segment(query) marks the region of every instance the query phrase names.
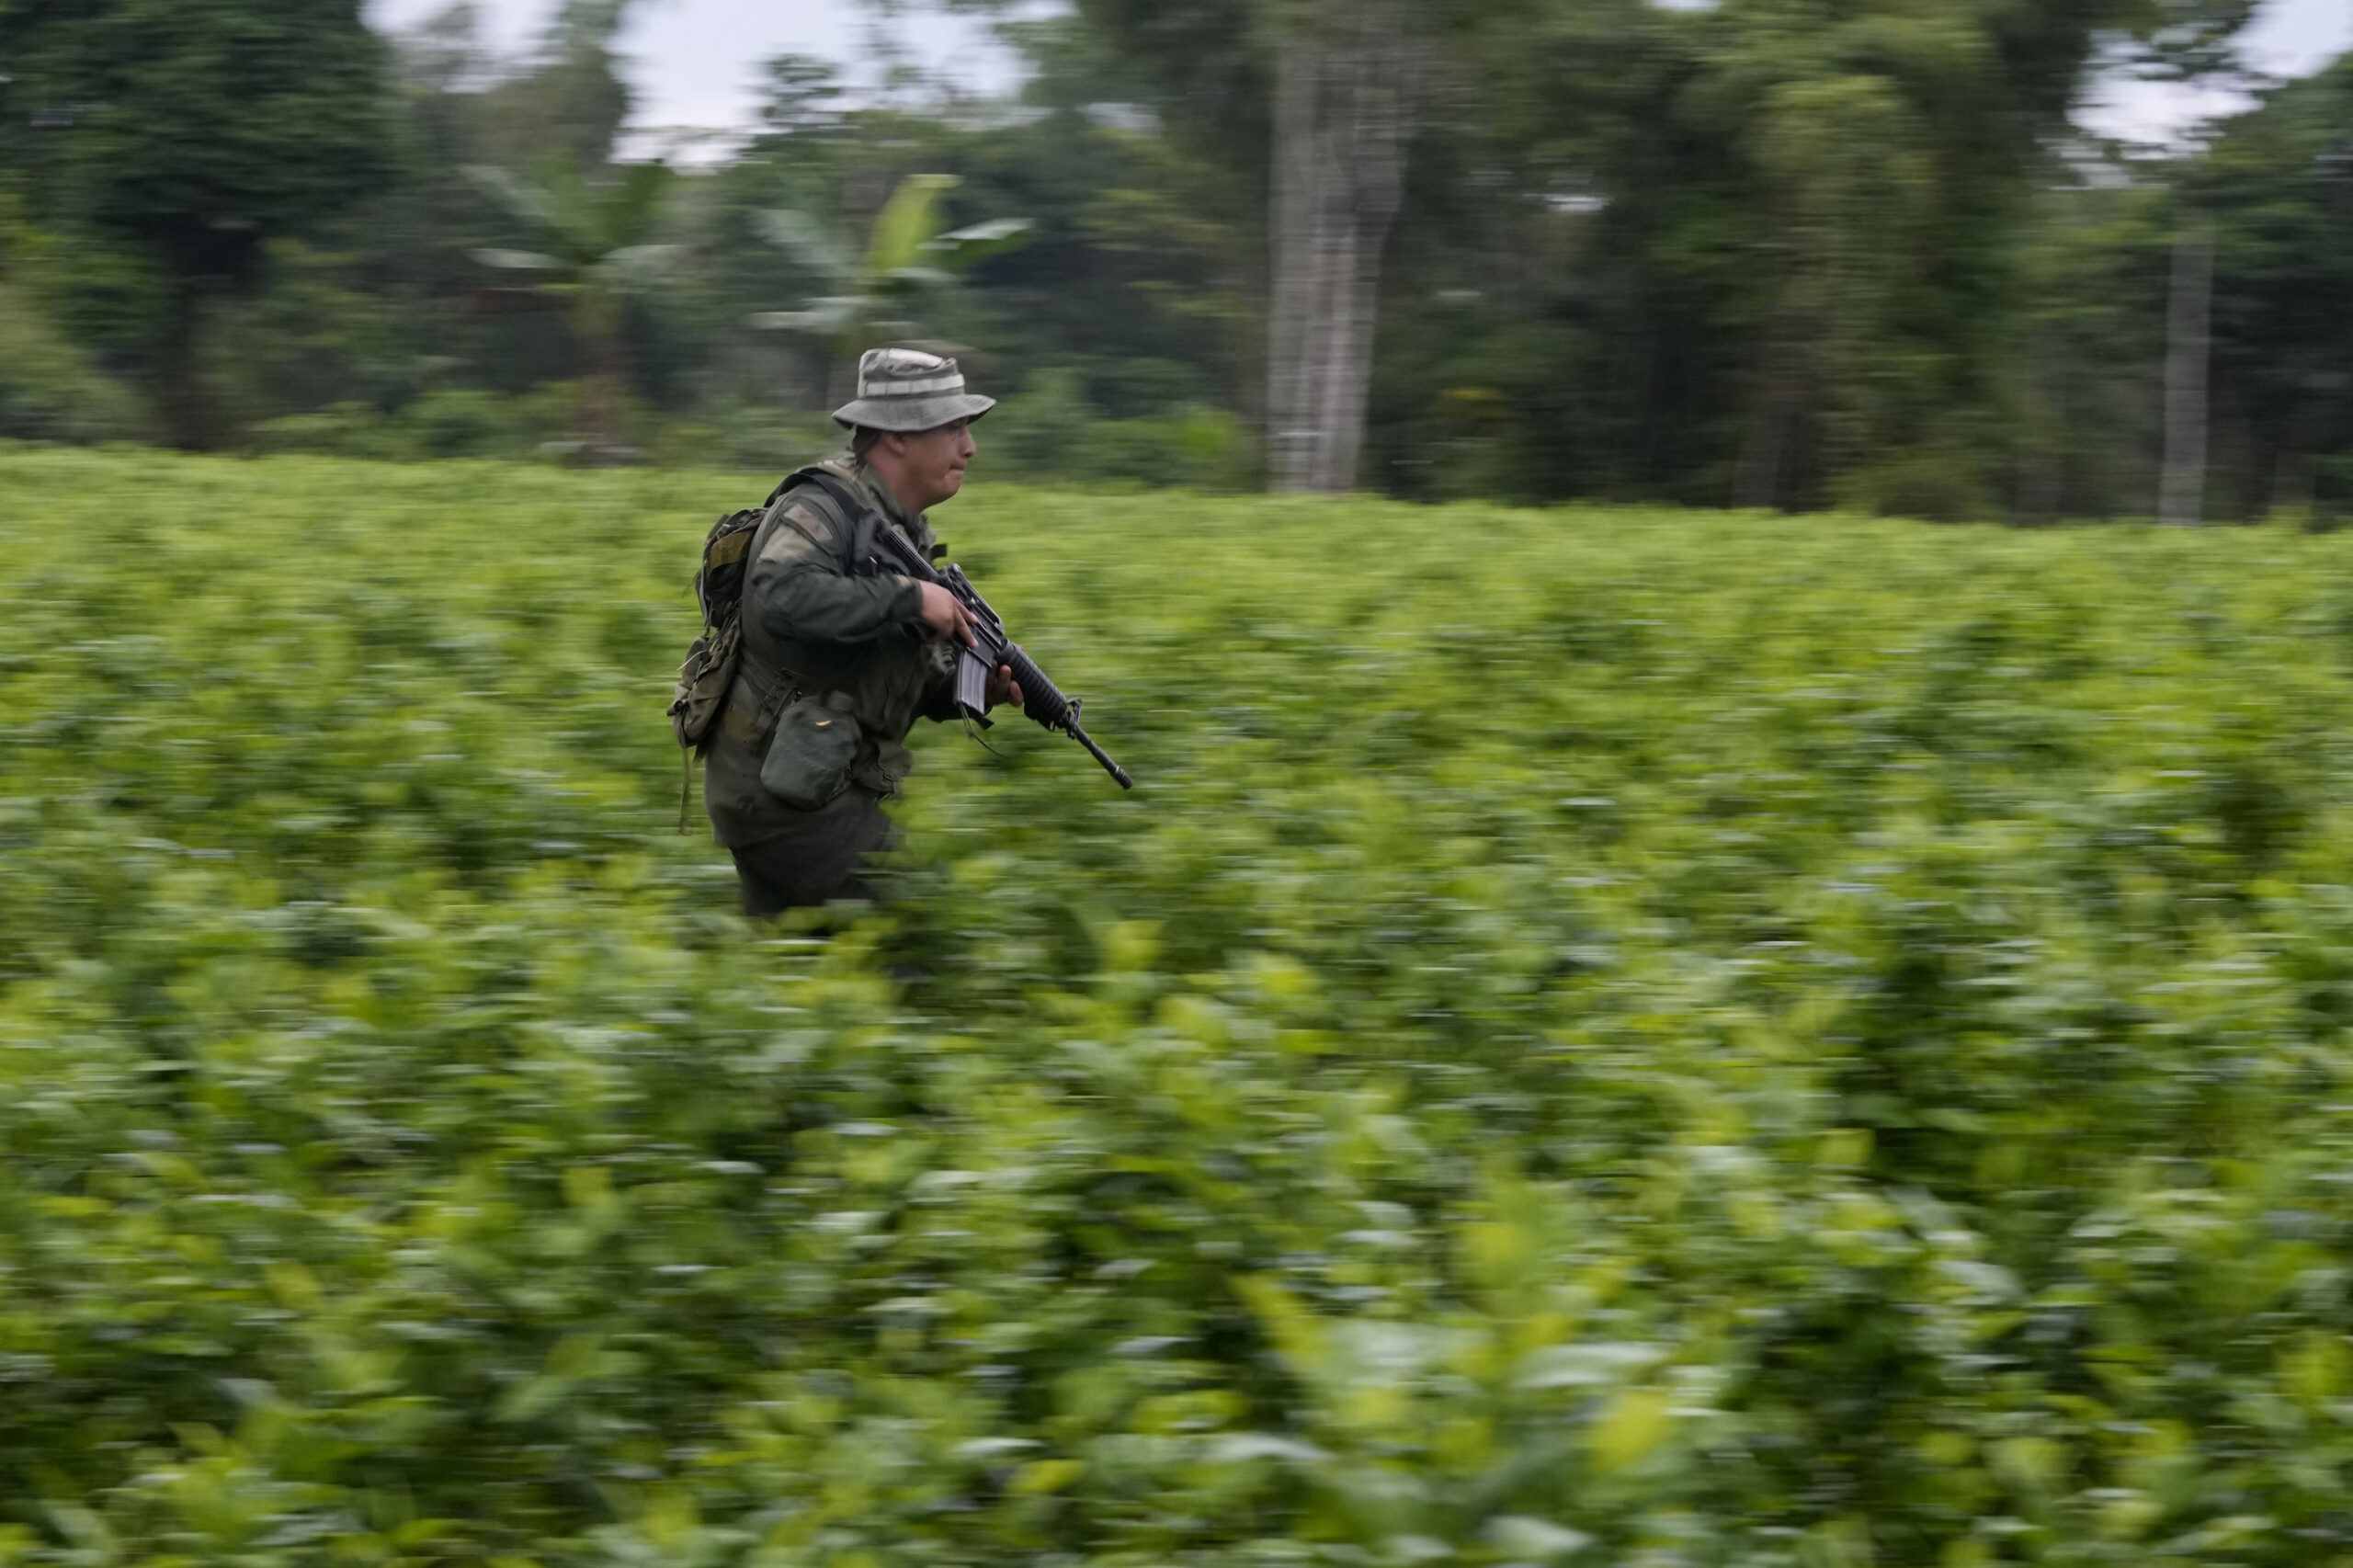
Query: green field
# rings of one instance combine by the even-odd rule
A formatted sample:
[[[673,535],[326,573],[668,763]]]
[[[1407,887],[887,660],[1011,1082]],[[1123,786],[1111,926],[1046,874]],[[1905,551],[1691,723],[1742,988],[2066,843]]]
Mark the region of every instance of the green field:
[[[2006,532],[1824,519],[1025,493],[980,483],[940,528],[1143,788],[1122,797],[1075,747],[1025,726],[920,734],[898,903],[832,933],[742,926],[724,853],[675,830],[680,769],[661,710],[694,619],[686,582],[702,529],[763,479],[11,451],[0,474],[0,1564],[1164,1565],[1932,1565],[2353,1562],[2353,540],[2250,530]]]

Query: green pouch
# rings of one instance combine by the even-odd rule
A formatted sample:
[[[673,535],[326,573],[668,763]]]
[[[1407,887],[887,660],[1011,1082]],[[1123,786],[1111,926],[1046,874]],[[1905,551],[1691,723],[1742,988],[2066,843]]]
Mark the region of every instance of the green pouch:
[[[782,710],[759,774],[764,787],[781,802],[799,811],[815,811],[833,801],[848,785],[862,735],[857,721],[845,710],[847,701],[837,694],[834,698],[802,697]]]

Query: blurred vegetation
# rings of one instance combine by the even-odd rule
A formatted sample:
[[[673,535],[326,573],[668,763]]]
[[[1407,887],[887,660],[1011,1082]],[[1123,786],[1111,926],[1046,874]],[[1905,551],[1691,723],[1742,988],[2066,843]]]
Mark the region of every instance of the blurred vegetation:
[[[36,278],[58,264],[55,242],[19,222],[14,202],[0,201],[0,430],[19,437],[84,442],[131,436],[138,427],[135,398],[100,371],[85,352],[61,331],[43,306]]]
[[[54,224],[76,256],[59,277],[68,312],[83,317],[93,335],[131,349],[153,387],[159,426],[179,445],[206,448],[222,437],[207,370],[222,346],[207,340],[220,300],[255,289],[265,272],[270,242],[344,212],[390,174],[384,41],[362,25],[356,4],[317,4],[313,0],[109,0],[103,6],[52,6],[38,0],[0,4],[0,63],[7,76],[0,118],[0,169],[29,190],[34,219]]]
[[[855,337],[893,335],[955,346],[1006,403],[1002,462],[1045,478],[1252,487],[1265,472],[1272,246],[1267,216],[1276,67],[1316,7],[1262,0],[1086,1],[1054,17],[1017,6],[1002,26],[1029,67],[1016,97],[994,100],[900,67],[883,81],[798,56],[769,62],[758,122],[739,144],[684,150],[665,180],[621,133],[631,107],[612,51],[629,0],[566,0],[529,55],[494,55],[462,5],[386,48],[358,28],[357,1],[215,0],[148,28],[142,0],[76,8],[0,0],[0,182],[18,240],[74,259],[9,273],[0,316],[43,346],[6,357],[0,432],[53,439],[122,432],[362,455],[624,454],[769,468],[820,448]],[[2259,92],[2256,108],[2160,152],[2097,143],[2066,118],[2099,70],[2235,82],[2226,45],[2247,0],[1986,0],[1937,6],[1746,0],[1672,11],[1637,0],[1515,0],[1428,7],[1410,88],[1399,210],[1380,249],[1363,483],[1402,497],[1599,498],[2026,519],[2146,515],[2157,491],[2169,256],[2185,232],[2215,233],[2210,516],[2334,520],[2353,499],[2352,329],[2336,301],[2353,294],[2353,64]],[[564,294],[507,289],[481,258],[534,266]],[[92,374],[147,399],[136,418]]]
[[[397,41],[368,32],[356,0],[0,0],[0,1567],[356,1564],[1388,1568],[2352,1563],[2353,1028],[2353,544],[2331,537],[2353,483],[2353,62],[2163,153],[2093,143],[2065,116],[2097,68],[2222,82],[2246,0],[1505,1],[1415,8],[1394,223],[1380,225],[1364,482],[1427,506],[1212,497],[1268,477],[1276,80],[1330,36],[1336,0],[1093,0],[1004,22],[1030,74],[1005,101],[898,70],[875,89],[788,55],[743,143],[646,157],[612,51],[631,0],[565,0],[527,58],[494,56],[462,5]],[[708,522],[826,449],[850,349],[874,335],[950,347],[1005,403],[981,429],[988,483],[939,519],[970,567],[1145,786],[1131,798],[1032,729],[926,733],[889,907],[745,927],[723,855],[665,826],[681,779],[659,710],[695,618],[686,578]],[[2021,520],[2143,516],[2156,493],[2170,288],[2184,235],[2212,234],[2210,516],[2275,522],[2235,536],[1910,529],[1858,514]],[[233,449],[237,459],[51,448],[142,440]],[[518,459],[662,464],[580,476]]]
[[[681,565],[738,477],[0,452],[0,1555],[28,1568],[164,1562],[1038,1563],[2320,1564],[2353,1556],[2353,1201],[2346,1032],[2353,1021],[2353,544],[2292,532],[1926,530],[1855,519],[1118,496],[983,486],[942,519],[972,567],[1144,783],[1123,798],[1066,743],[1001,728],[995,753],[927,729],[894,906],[821,930],[740,926],[722,855],[663,832],[679,785],[662,674],[694,619]]]

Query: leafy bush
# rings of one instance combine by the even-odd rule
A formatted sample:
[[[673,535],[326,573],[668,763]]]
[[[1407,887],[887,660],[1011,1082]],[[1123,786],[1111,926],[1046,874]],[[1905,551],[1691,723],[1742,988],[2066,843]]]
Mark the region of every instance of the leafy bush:
[[[135,433],[140,420],[131,396],[102,374],[54,330],[17,289],[0,279],[0,438],[88,442],[127,438]]]
[[[787,413],[771,406],[735,404],[718,406],[702,416],[662,422],[652,433],[649,457],[662,466],[693,466],[740,472],[782,474],[839,450],[844,432],[823,414]]]
[[[450,387],[429,389],[390,413],[366,402],[347,401],[306,414],[284,415],[259,423],[248,433],[248,445],[261,455],[306,454],[399,461],[426,461],[454,458],[524,459],[568,456],[576,449],[578,386],[561,382],[545,384],[522,396],[505,396],[483,390]]]
[[[1067,744],[1000,726],[992,755],[943,730],[923,740],[895,903],[812,926],[745,928],[722,856],[668,830],[678,771],[659,711],[692,615],[684,580],[700,530],[747,486],[706,475],[0,454],[0,1555],[26,1563],[1397,1564],[2319,1563],[2347,1560],[2353,1426],[2353,1140],[2347,545],[2342,535],[2004,532],[1653,514],[1090,496],[979,485],[941,524],[1144,788],[1121,797]]]
[[[1849,509],[1881,515],[1949,521],[1988,520],[2005,514],[1986,484],[1983,462],[1968,451],[1949,445],[1922,447],[1865,462],[1837,485],[1839,504]]]
[[[1258,460],[1252,437],[1242,422],[1227,411],[1201,404],[1152,415],[1108,419],[1086,398],[1076,371],[1057,370],[1039,373],[992,413],[979,433],[990,460],[1024,477],[1155,487],[1184,487],[1211,492],[1243,490],[1255,483]]]
[[[459,387],[429,390],[390,415],[366,403],[343,402],[321,410],[263,421],[249,433],[248,445],[259,455],[298,454],[413,462],[459,458],[489,458],[514,460],[571,460],[579,458],[576,385],[551,382],[517,398]],[[719,409],[704,419],[662,419],[638,409],[629,423],[642,445],[626,449],[635,460],[699,465],[731,471],[786,472],[836,450],[841,432],[829,421],[747,405]]]

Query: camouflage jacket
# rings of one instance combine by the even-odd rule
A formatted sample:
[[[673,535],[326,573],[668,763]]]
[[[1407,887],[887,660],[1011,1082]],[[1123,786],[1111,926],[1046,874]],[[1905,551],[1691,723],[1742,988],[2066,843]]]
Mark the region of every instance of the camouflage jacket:
[[[863,736],[852,783],[880,796],[894,795],[913,764],[904,742],[917,717],[951,718],[955,656],[946,644],[929,636],[921,623],[921,587],[909,577],[859,573],[852,558],[856,522],[824,488],[805,481],[787,491],[763,522],[746,574],[743,607],[743,663],[707,756],[706,801],[720,843],[740,847],[770,836],[804,816],[771,797],[759,784],[759,767],[778,715],[795,693],[846,695]],[[841,457],[816,466],[843,482],[927,554],[936,541],[925,517],[908,515],[881,478],[852,460]]]

